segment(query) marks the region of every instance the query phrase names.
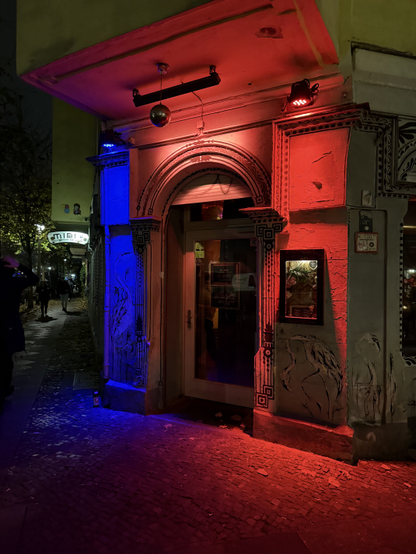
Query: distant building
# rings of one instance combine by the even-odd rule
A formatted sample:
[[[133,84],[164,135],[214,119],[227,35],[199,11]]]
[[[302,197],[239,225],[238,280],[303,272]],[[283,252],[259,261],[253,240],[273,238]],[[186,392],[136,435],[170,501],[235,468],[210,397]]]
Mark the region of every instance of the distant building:
[[[61,230],[85,232],[89,225],[89,311],[102,362],[102,400],[109,408],[146,414],[164,407],[182,395],[254,407],[254,436],[341,459],[403,457],[416,440],[416,202],[416,40],[413,32],[416,4],[410,0],[350,0],[344,3],[331,0],[187,0],[126,3],[73,1],[64,12],[61,5],[41,0],[18,2],[17,66],[22,79],[54,96],[53,218]]]

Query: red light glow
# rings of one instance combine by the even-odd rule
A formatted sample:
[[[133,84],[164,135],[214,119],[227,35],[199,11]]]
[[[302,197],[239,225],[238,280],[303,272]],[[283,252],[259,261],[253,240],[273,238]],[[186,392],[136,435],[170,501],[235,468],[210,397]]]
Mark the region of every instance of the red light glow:
[[[301,99],[293,101],[293,105],[296,106],[302,106],[307,104],[308,102],[308,101],[304,99]]]

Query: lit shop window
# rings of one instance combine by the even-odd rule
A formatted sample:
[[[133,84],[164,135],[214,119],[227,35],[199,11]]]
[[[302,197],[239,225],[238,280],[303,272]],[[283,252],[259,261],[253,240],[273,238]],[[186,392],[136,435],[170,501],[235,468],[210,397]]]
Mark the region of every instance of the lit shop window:
[[[412,199],[409,202],[408,211],[404,219],[403,232],[404,230],[403,245],[403,283],[402,328],[402,350],[404,355],[416,355],[416,201]]]
[[[323,325],[323,295],[324,285],[323,281],[324,269],[324,250],[283,250],[279,253],[281,258],[280,269],[280,321],[287,323],[299,323]]]

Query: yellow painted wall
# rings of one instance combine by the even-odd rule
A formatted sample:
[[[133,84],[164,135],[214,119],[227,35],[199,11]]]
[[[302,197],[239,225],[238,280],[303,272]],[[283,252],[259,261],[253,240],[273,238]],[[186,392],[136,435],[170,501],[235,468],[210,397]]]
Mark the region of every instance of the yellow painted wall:
[[[74,231],[79,226],[87,227],[93,189],[95,169],[85,158],[97,154],[97,140],[99,129],[99,123],[96,118],[57,99],[53,99],[53,153],[52,176],[52,220],[57,223],[58,228],[65,229],[71,225]],[[80,204],[81,214],[74,214],[74,203]],[[65,213],[65,205],[68,205],[69,213]]]
[[[352,40],[376,45],[380,47],[393,49],[403,52],[407,52],[412,54],[416,54],[416,0],[354,0],[351,18],[352,18]]]
[[[339,34],[340,24],[339,20],[340,16],[340,6],[341,0],[314,0],[319,10],[333,42],[338,54],[339,54]]]
[[[364,43],[387,49],[392,49],[401,52],[416,55],[416,0],[315,0],[341,58],[350,53],[350,42],[357,42]]]
[[[207,3],[212,0],[135,0],[131,1],[99,0],[71,0],[70,2],[62,0],[17,0],[17,73],[21,75],[27,72],[85,48],[131,31],[151,24]]]

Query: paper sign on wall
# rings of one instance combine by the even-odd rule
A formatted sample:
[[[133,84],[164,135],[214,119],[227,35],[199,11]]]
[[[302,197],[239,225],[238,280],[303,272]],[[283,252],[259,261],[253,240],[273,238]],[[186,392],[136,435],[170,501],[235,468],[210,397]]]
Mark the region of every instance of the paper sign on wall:
[[[378,253],[378,233],[368,233],[357,232],[355,235],[355,253]]]

